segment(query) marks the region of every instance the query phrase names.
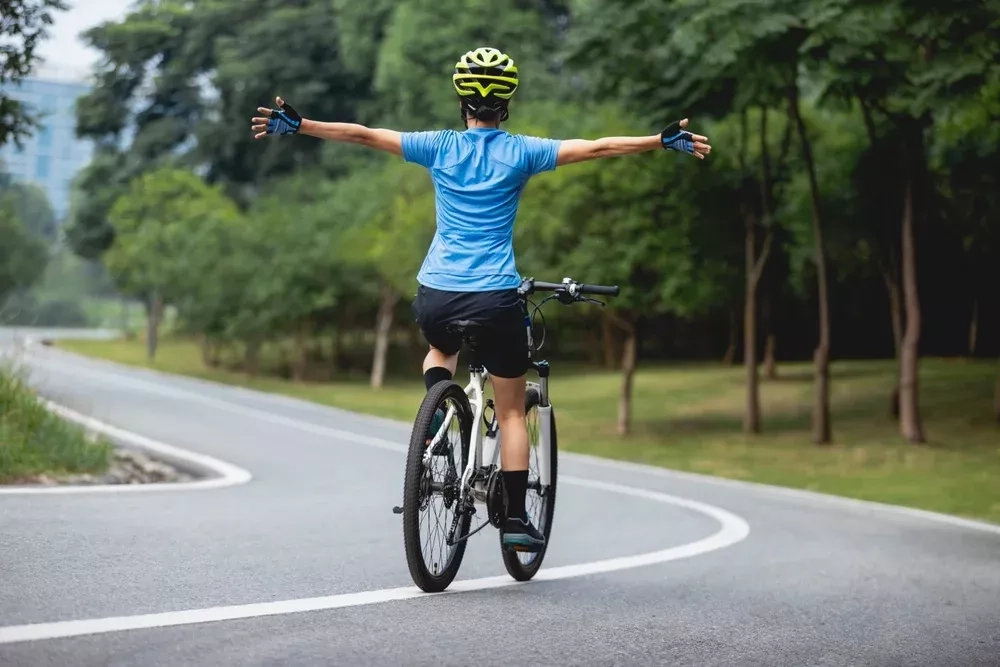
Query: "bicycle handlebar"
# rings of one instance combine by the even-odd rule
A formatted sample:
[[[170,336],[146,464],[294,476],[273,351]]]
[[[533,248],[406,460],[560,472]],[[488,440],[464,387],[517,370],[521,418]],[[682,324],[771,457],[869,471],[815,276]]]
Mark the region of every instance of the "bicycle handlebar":
[[[524,294],[531,294],[537,291],[549,291],[567,295],[574,298],[587,294],[611,296],[618,296],[621,289],[617,286],[591,285],[582,284],[565,277],[562,283],[555,283],[540,281],[529,278],[523,282],[521,289]]]

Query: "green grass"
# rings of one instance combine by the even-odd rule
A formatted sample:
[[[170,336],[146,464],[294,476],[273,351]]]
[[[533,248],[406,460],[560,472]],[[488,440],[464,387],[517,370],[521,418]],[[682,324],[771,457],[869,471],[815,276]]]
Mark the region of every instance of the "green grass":
[[[101,473],[108,468],[113,447],[104,440],[89,441],[82,429],[55,416],[43,406],[14,370],[0,367],[0,483],[15,483],[39,474],[57,475],[77,473]]]
[[[927,359],[921,365],[921,395],[928,442],[923,445],[904,444],[887,410],[896,368],[893,361],[835,363],[832,372],[834,446],[812,446],[809,429],[812,388],[809,366],[794,363],[781,366],[779,380],[762,383],[764,435],[745,437],[740,431],[744,396],[742,369],[707,365],[641,368],[635,379],[633,435],[623,440],[613,433],[620,379],[616,373],[578,371],[560,375],[558,366],[551,386],[558,415],[561,447],[569,450],[683,470],[799,488],[980,518],[1000,523],[1000,430],[991,409],[996,363]],[[241,374],[205,368],[195,345],[182,340],[168,340],[162,346],[154,368],[294,396],[320,403],[407,421],[412,419],[424,391],[418,375],[411,380],[393,380],[381,391],[373,391],[362,382],[294,383],[278,379],[250,379]],[[58,344],[65,349],[133,365],[145,365],[142,341],[63,341]]]

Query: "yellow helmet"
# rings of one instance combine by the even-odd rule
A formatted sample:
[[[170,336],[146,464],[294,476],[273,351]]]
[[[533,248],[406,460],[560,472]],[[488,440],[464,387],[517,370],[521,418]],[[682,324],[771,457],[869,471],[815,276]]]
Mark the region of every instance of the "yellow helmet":
[[[497,49],[489,47],[481,47],[464,54],[455,65],[453,77],[453,86],[463,102],[463,109],[478,117],[500,115],[500,120],[506,120],[508,103],[516,91],[519,83],[518,70],[512,58]]]

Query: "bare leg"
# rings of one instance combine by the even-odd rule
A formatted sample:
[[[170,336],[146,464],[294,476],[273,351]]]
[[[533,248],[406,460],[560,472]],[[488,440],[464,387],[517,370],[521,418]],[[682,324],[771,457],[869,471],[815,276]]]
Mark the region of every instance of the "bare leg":
[[[526,378],[522,377],[514,379],[495,377],[490,379],[493,386],[497,417],[501,435],[501,463],[503,471],[524,471],[528,470],[529,455],[528,437],[525,418],[525,406]]]
[[[501,463],[503,471],[503,481],[507,494],[507,506],[508,518],[502,531],[502,540],[505,547],[531,551],[537,550],[545,544],[545,538],[532,524],[525,510],[528,479],[529,447],[525,416],[525,399],[526,387],[525,376],[514,379],[491,377],[500,431]]]
[[[447,369],[454,376],[457,369],[457,365],[458,355],[448,355],[431,346],[424,360],[422,369],[425,374],[428,369],[436,367],[442,367]]]

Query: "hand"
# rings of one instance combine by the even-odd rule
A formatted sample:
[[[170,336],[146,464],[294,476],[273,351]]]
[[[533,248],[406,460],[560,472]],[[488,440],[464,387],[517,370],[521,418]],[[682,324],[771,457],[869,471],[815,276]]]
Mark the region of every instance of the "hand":
[[[252,118],[252,129],[255,133],[254,138],[259,139],[272,134],[284,135],[298,133],[302,122],[302,117],[289,105],[283,101],[280,97],[276,97],[277,109],[269,109],[262,107],[258,107],[258,112],[264,116]]]
[[[665,150],[672,150],[687,153],[703,159],[711,152],[711,146],[707,143],[708,137],[693,134],[684,130],[688,123],[688,118],[669,124],[661,133],[661,142]]]

